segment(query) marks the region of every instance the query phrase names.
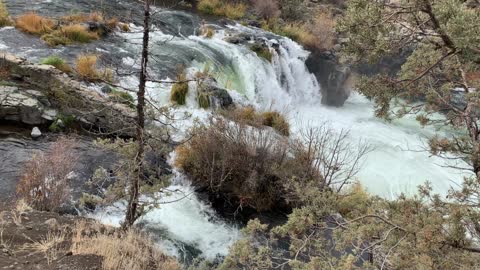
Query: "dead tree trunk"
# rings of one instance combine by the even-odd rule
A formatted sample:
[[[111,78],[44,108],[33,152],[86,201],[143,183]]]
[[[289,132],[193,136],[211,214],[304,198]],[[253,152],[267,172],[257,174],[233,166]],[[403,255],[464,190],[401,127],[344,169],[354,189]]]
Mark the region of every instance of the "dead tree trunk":
[[[141,67],[139,79],[139,86],[137,94],[137,104],[136,108],[137,110],[136,137],[138,148],[135,160],[135,173],[131,180],[129,199],[124,225],[125,228],[131,227],[139,216],[138,211],[139,188],[143,170],[143,164],[145,148],[144,136],[145,122],[145,91],[147,79],[147,69],[149,57],[150,14],[150,0],[145,0],[144,7],[144,25],[142,49],[141,62]]]

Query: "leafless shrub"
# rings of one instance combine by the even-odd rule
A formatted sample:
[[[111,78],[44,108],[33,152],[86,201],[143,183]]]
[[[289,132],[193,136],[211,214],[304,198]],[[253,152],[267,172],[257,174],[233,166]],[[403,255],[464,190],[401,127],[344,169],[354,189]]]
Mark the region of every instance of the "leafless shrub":
[[[32,158],[25,166],[24,172],[16,188],[17,195],[24,200],[30,206],[37,210],[46,211],[53,211],[63,204],[69,196],[68,178],[74,167],[76,159],[74,149],[76,144],[74,140],[65,137],[61,137],[45,152],[36,153]]]
[[[276,175],[276,168],[282,164],[287,154],[287,146],[286,139],[277,135],[270,130],[254,128],[245,124],[227,121],[221,118],[213,118],[208,126],[201,126],[194,129],[192,139],[177,149],[176,165],[192,176],[197,185],[206,187],[211,191],[223,194],[230,199],[238,200],[242,204],[261,210],[269,209],[281,196],[281,183]]]
[[[331,188],[338,192],[347,184],[350,184],[353,179],[358,173],[361,167],[362,158],[371,151],[373,150],[370,145],[360,141],[356,144],[350,142],[348,131],[344,130],[337,132],[330,128],[324,123],[321,127],[309,128],[300,131],[300,139],[291,144],[295,156],[311,165],[311,174],[317,173],[321,175],[323,180],[321,184]]]
[[[268,20],[271,18],[277,17],[279,16],[281,12],[280,11],[279,4],[277,0],[251,0],[254,10],[256,14],[264,19]]]

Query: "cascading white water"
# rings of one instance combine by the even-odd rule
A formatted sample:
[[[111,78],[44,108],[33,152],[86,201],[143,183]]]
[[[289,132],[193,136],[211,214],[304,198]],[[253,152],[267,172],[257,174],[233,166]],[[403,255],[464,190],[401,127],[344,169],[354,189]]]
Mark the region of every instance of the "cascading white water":
[[[164,192],[169,194],[158,194],[159,200],[154,201],[161,206],[149,211],[138,221],[143,224],[143,228],[152,234],[163,251],[184,261],[191,260],[193,256],[201,256],[210,260],[214,260],[219,255],[226,255],[230,246],[241,237],[240,232],[236,226],[228,224],[216,217],[215,211],[197,197],[185,176],[175,171],[172,183]],[[123,220],[126,207],[126,202],[117,202],[115,205],[99,209],[87,216],[101,221],[102,223],[114,226],[120,226]],[[142,197],[140,201],[148,201],[152,202],[152,198]]]
[[[466,173],[449,168],[443,159],[432,157],[425,151],[426,139],[437,133],[447,134],[448,130],[421,127],[413,116],[387,123],[375,117],[372,103],[359,94],[354,92],[343,107],[335,108],[321,105],[320,88],[313,74],[309,73],[304,62],[309,54],[297,44],[288,38],[278,38],[267,43],[278,46],[278,53],[272,48],[274,55],[272,63],[260,58],[243,46],[230,44],[224,41],[225,31],[221,31],[212,38],[190,37],[190,41],[195,41],[206,55],[212,52],[207,50],[213,47],[215,53],[231,59],[223,69],[235,70],[237,78],[244,83],[237,84],[244,88],[229,87],[233,92],[237,91],[243,95],[247,102],[261,109],[272,108],[286,112],[290,118],[294,134],[302,129],[326,124],[337,130],[350,130],[350,140],[356,141],[362,140],[373,147],[374,151],[368,154],[358,175],[358,179],[370,193],[393,199],[401,193],[412,194],[416,192],[418,185],[423,184],[427,181],[431,182],[434,192],[445,195],[451,186],[456,187]],[[229,26],[229,31],[257,34],[262,34],[261,30],[238,26]]]
[[[227,43],[223,38],[231,32],[248,32],[259,35],[263,31],[236,25],[217,32],[211,39],[195,36],[172,39],[169,46],[176,46],[176,53],[182,54],[183,49],[202,55],[201,60],[194,59],[188,67],[189,77],[208,66],[221,86],[231,90],[231,95],[237,103],[249,104],[261,109],[273,108],[287,113],[290,119],[294,135],[303,128],[322,125],[326,123],[336,130],[350,130],[350,139],[356,141],[362,139],[376,149],[368,155],[358,176],[358,180],[372,193],[389,198],[393,198],[401,193],[413,194],[418,186],[428,180],[432,182],[434,191],[444,195],[453,184],[462,180],[462,172],[440,166],[445,164],[443,160],[431,157],[423,149],[426,137],[433,135],[436,131],[431,128],[422,128],[412,117],[387,123],[375,118],[373,111],[373,104],[360,94],[353,93],[342,108],[334,108],[321,105],[320,87],[313,74],[308,73],[305,63],[308,53],[297,44],[288,38],[278,38],[266,41],[271,47],[276,46],[277,50],[272,48],[273,58],[271,63],[259,57],[245,46]],[[159,241],[173,254],[181,254],[179,245],[173,245],[172,238],[193,246],[202,251],[204,257],[212,259],[218,254],[225,255],[230,244],[240,237],[239,230],[216,219],[212,210],[198,199],[192,193],[187,200],[163,206],[146,215],[143,219],[147,226],[165,230],[169,240]],[[211,112],[199,108],[196,101],[195,83],[191,82],[186,106],[175,109],[177,115],[186,112],[191,113],[193,118],[175,123],[178,128],[177,136],[182,137],[195,118],[206,119]],[[169,85],[150,84],[149,95],[162,105],[168,105]],[[191,188],[182,175],[177,173],[177,179],[183,179],[174,183],[169,189],[178,189],[185,193],[191,192]],[[158,41],[170,40],[173,37],[156,32],[153,39]],[[126,85],[136,84],[136,78],[122,82]],[[184,193],[180,192],[165,200],[174,200]],[[125,34],[127,39],[136,34]]]
[[[425,138],[437,132],[432,128],[421,128],[412,117],[387,123],[374,117],[372,103],[355,92],[340,109],[321,105],[320,88],[313,74],[309,73],[305,65],[308,53],[296,43],[286,38],[275,37],[260,30],[237,25],[223,28],[211,38],[193,36],[187,37],[174,37],[157,32],[152,33],[152,46],[156,59],[167,59],[158,65],[175,65],[170,62],[172,58],[184,60],[191,76],[197,71],[209,66],[222,87],[229,89],[236,103],[250,104],[260,109],[272,108],[288,113],[294,136],[304,127],[321,125],[326,122],[335,130],[350,129],[351,141],[362,139],[374,146],[375,150],[368,155],[358,176],[359,180],[371,193],[391,198],[402,192],[413,193],[417,186],[427,180],[431,181],[435,192],[445,194],[449,187],[462,180],[463,173],[444,167],[446,161],[428,156],[423,150]],[[150,230],[157,229],[162,232],[159,242],[171,254],[182,257],[186,248],[196,249],[209,259],[213,259],[217,254],[225,255],[229,246],[240,237],[239,229],[216,218],[214,211],[193,193],[188,181],[177,172],[170,189],[177,191],[162,199],[166,202],[173,201],[189,194],[186,198],[178,202],[165,204],[146,215],[141,222]],[[44,45],[33,45],[27,48],[30,39],[19,48],[13,42],[20,35],[11,28],[3,28],[0,37],[0,49],[34,59],[57,53],[77,52],[78,48],[71,47],[51,49]],[[273,58],[271,63],[259,57],[245,46],[228,43],[223,39],[232,33],[240,33],[265,38],[272,48]],[[187,106],[175,109],[178,116],[185,112],[193,115],[188,120],[176,122],[178,137],[182,137],[195,118],[205,119],[210,112],[199,108],[195,100],[195,83],[191,82]],[[125,33],[121,36],[130,42],[123,44],[104,44],[107,50],[125,51],[128,56],[123,59],[126,65],[138,63],[134,58],[139,56],[141,31],[133,31],[133,33]],[[105,222],[118,225],[123,218],[123,206],[120,202],[117,208],[98,209],[92,216]],[[162,105],[168,104],[170,85],[149,84],[149,95]],[[122,79],[121,84],[133,88],[137,87],[139,81],[134,76]]]

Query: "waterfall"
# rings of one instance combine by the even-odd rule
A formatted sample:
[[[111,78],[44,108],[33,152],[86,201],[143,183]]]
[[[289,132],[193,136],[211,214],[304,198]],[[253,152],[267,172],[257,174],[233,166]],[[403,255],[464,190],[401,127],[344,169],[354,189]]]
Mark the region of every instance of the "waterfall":
[[[309,73],[305,65],[309,53],[292,40],[276,36],[258,29],[237,25],[224,27],[215,26],[216,34],[211,38],[184,35],[176,36],[156,31],[152,35],[152,53],[156,56],[151,71],[162,78],[173,79],[177,63],[186,66],[190,76],[208,66],[214,74],[220,86],[228,89],[236,103],[252,105],[259,109],[275,109],[286,113],[292,125],[292,137],[304,128],[321,125],[326,122],[335,130],[349,130],[352,143],[362,139],[376,148],[368,155],[358,175],[358,179],[369,192],[388,198],[393,198],[402,192],[413,194],[418,186],[429,179],[435,192],[445,195],[450,186],[458,184],[464,176],[462,172],[446,167],[445,160],[433,157],[423,150],[428,137],[436,133],[449,134],[449,130],[421,127],[413,116],[387,123],[375,117],[372,102],[354,91],[341,109],[321,105],[320,87],[313,74]],[[213,259],[218,255],[226,255],[230,245],[241,236],[238,228],[217,217],[211,207],[197,197],[185,176],[175,171],[175,176],[169,189],[173,195],[162,198],[165,203],[186,197],[176,203],[166,203],[144,216],[140,222],[148,231],[156,232],[159,244],[171,254],[182,258],[200,256]],[[10,27],[0,30],[0,49],[34,60],[50,55],[60,55],[72,62],[81,51],[101,51],[102,56],[115,60],[123,59],[118,65],[128,69],[138,62],[141,48],[139,42],[142,31],[132,25],[133,33],[121,33],[118,37],[88,45],[50,48],[37,38],[22,34]],[[198,108],[195,99],[195,83],[191,83],[187,106],[175,108],[173,112],[179,116],[186,112],[192,115],[189,119],[173,123],[177,128],[176,137],[181,138],[193,123],[195,118],[206,119],[212,112]],[[237,34],[247,35],[254,39],[264,39],[273,55],[271,62],[259,57],[244,44],[232,44],[225,41],[225,37]],[[99,209],[90,216],[109,224],[118,225],[123,218],[125,204],[120,202],[114,207]],[[148,83],[148,95],[160,105],[169,105],[170,84]],[[135,76],[122,77],[120,84],[130,88],[136,88],[139,82]],[[183,23],[187,21],[189,14],[178,12],[170,15],[181,14]],[[173,21],[170,30],[178,28],[173,17],[168,17]]]
[[[374,147],[374,151],[368,154],[357,178],[370,193],[393,199],[401,193],[412,194],[416,192],[417,186],[431,180],[434,192],[445,195],[450,187],[461,181],[463,174],[453,169],[438,165],[446,165],[444,160],[430,156],[424,149],[426,138],[438,132],[445,134],[451,131],[431,128],[423,128],[418,124],[413,116],[387,123],[375,117],[372,103],[355,91],[342,108],[325,107],[321,103],[320,87],[314,75],[308,72],[305,63],[309,53],[291,39],[274,36],[261,30],[237,25],[220,30],[211,38],[193,36],[176,38],[156,32],[154,39],[161,41],[171,39],[171,43],[156,49],[156,53],[166,52],[186,61],[190,77],[207,66],[215,76],[221,87],[227,88],[237,103],[252,105],[260,109],[275,109],[286,113],[291,123],[294,137],[302,129],[327,124],[335,130],[349,130],[352,143],[362,140]],[[185,243],[191,243],[202,251],[203,256],[208,258],[226,254],[227,246],[240,236],[236,229],[210,218],[215,215],[209,208],[194,198],[186,204],[174,206],[161,207],[145,217],[149,226],[165,228],[174,239],[180,239]],[[225,42],[225,36],[233,33],[248,33],[256,38],[264,38],[273,55],[271,63],[259,57],[245,45],[237,45]],[[176,123],[182,136],[186,130],[193,122],[192,118],[206,119],[212,112],[198,108],[195,99],[195,82],[190,84],[190,91],[186,106],[177,108],[177,113],[189,112],[194,116],[190,119]],[[158,104],[167,105],[170,85],[151,85],[150,96],[156,96]],[[176,183],[170,188],[179,188],[187,191],[191,189],[187,180],[180,184]],[[186,223],[198,223],[192,227],[187,226],[179,227],[177,221],[165,222],[174,219],[182,220]],[[198,235],[210,235],[205,239]]]

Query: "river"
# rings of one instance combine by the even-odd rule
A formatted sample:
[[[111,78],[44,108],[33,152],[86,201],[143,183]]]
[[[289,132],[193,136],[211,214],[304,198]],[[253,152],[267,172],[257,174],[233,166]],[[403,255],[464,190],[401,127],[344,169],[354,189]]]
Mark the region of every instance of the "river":
[[[391,199],[402,193],[413,194],[421,183],[430,181],[435,192],[445,195],[451,186],[456,186],[462,179],[463,173],[447,167],[444,160],[430,156],[424,149],[428,137],[438,133],[445,134],[446,130],[431,128],[422,128],[412,116],[389,123],[374,117],[372,102],[354,91],[343,107],[333,108],[321,104],[320,86],[305,64],[309,53],[292,40],[267,33],[259,29],[235,25],[225,26],[208,21],[216,31],[212,39],[194,35],[202,20],[198,16],[181,11],[160,10],[156,20],[158,29],[152,33],[152,72],[159,78],[172,80],[178,64],[186,67],[190,76],[208,66],[222,87],[228,88],[236,103],[249,104],[261,109],[273,108],[286,113],[291,123],[294,137],[301,129],[327,124],[336,131],[349,130],[351,142],[365,141],[375,148],[366,157],[357,178],[370,193]],[[184,175],[177,172],[170,188],[173,195],[166,197],[164,202],[170,202],[187,195],[185,199],[178,202],[167,203],[147,214],[140,222],[150,231],[157,232],[158,242],[171,254],[186,260],[197,255],[212,259],[227,253],[229,246],[241,237],[238,227],[219,218],[208,204],[198,198]],[[0,49],[35,61],[52,54],[60,55],[73,62],[77,53],[86,52],[101,54],[103,63],[118,66],[125,70],[136,69],[140,54],[141,27],[132,24],[133,33],[122,33],[85,46],[75,45],[66,47],[50,48],[42,43],[38,38],[25,35],[12,28],[0,29]],[[226,42],[224,37],[238,34],[247,35],[256,39],[261,38],[272,47],[278,47],[271,63],[259,57],[244,45],[237,45]],[[46,14],[58,14],[74,9],[87,10],[92,7],[92,1],[36,0],[30,8]],[[189,119],[176,122],[177,136],[181,137],[192,123],[194,118],[205,119],[211,112],[199,108],[195,101],[195,83],[191,83],[190,91],[186,106],[173,110],[178,116],[186,112],[192,115]],[[117,206],[99,210],[89,216],[117,226],[123,215],[123,206],[120,201]],[[170,84],[152,84],[147,85],[149,96],[159,105],[170,105],[168,100]],[[20,1],[5,1],[16,15],[26,8]],[[138,84],[135,76],[121,78],[120,83],[126,87],[135,88]],[[119,4],[123,13],[134,7],[127,1],[111,1]],[[49,6],[56,8],[48,11]]]

